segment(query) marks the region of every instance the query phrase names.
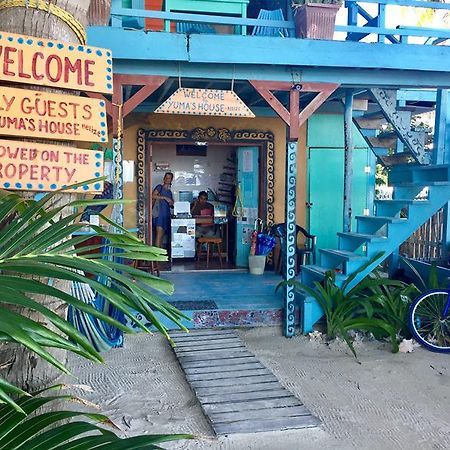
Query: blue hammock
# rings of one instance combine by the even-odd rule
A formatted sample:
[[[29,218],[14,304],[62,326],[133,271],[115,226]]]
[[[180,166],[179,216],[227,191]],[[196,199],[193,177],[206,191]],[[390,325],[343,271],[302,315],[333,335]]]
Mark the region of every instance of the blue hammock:
[[[79,310],[71,305],[68,306],[67,320],[85,336],[97,351],[105,351],[117,347],[123,347],[123,332],[117,328],[85,312]],[[124,314],[112,305],[104,296],[94,292],[92,288],[86,283],[76,281],[71,284],[71,294],[76,298],[117,320],[121,323],[125,323]],[[105,244],[104,248],[105,258],[111,259],[111,247]],[[97,281],[105,285],[107,280],[102,277],[98,277]]]

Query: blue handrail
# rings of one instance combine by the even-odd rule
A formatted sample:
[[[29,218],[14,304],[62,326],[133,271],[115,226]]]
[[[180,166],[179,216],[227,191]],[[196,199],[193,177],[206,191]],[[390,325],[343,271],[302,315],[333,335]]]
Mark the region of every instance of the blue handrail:
[[[417,27],[416,24],[409,26],[402,25],[395,28],[385,28],[386,16],[389,12],[385,7],[394,6],[399,6],[437,10],[445,10],[450,11],[450,3],[441,3],[419,0],[345,0],[345,7],[348,11],[348,20],[347,25],[337,25],[335,31],[347,33],[344,37],[339,37],[339,39],[358,41],[369,35],[376,35],[379,43],[387,40],[394,44],[401,44],[408,43],[408,37],[434,38],[422,42],[426,43],[438,44],[450,39],[450,31],[446,29]],[[268,29],[284,29],[290,32],[284,35],[294,36],[294,20],[275,20],[260,18],[246,18],[231,16],[192,13],[188,12],[171,12],[117,7],[113,6],[111,12],[111,26],[121,28],[124,24],[123,19],[136,18],[135,23],[143,23],[143,19],[157,19],[179,23],[217,25],[232,25],[236,29],[240,27],[257,27],[261,30]],[[378,5],[378,13],[374,16],[364,9],[367,4]],[[366,21],[366,25],[360,25],[357,21],[358,14]],[[180,26],[177,30],[184,30],[187,26]],[[262,32],[257,34],[267,35],[271,33]]]

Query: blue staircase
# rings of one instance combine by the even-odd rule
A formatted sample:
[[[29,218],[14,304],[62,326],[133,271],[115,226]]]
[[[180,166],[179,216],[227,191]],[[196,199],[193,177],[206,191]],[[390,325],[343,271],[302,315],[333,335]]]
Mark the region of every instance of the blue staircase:
[[[397,102],[397,91],[372,88],[368,91],[378,107],[361,116],[354,116],[353,121],[378,159],[388,170],[389,186],[393,187],[392,200],[375,200],[375,216],[356,216],[356,232],[338,232],[338,249],[320,249],[320,264],[303,266],[300,275],[302,283],[314,288],[314,282],[323,280],[327,271],[334,270],[336,274],[336,283],[341,286],[353,272],[361,270],[355,278],[348,284],[346,289],[350,290],[402,244],[415,231],[450,200],[450,165],[429,165],[432,154],[425,149],[425,133],[416,131],[411,128],[412,108]],[[298,294],[300,309],[300,324],[303,333],[311,332],[315,323],[323,316],[323,311],[315,299],[305,292]],[[380,125],[387,122],[391,124],[391,133],[380,133]]]
[[[349,283],[347,289],[351,289],[394,251],[415,231],[450,200],[450,165],[423,165],[409,164],[392,167],[389,172],[389,185],[394,187],[393,200],[375,200],[376,215],[372,216],[356,216],[357,224],[356,232],[338,232],[338,249],[320,249],[320,265],[307,265],[302,267],[301,276],[301,282],[313,288],[315,281],[321,281],[328,270],[336,270],[336,284],[342,285],[349,275],[365,266],[373,258],[381,254],[378,259],[370,264]],[[323,316],[323,311],[314,298],[304,293],[299,295],[301,311],[301,325],[303,333],[311,332],[315,323]],[[423,199],[423,189],[428,187],[428,195]]]

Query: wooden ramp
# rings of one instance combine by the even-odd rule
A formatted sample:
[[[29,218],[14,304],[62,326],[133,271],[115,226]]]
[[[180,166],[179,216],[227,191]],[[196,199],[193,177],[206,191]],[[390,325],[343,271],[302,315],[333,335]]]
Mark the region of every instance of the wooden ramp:
[[[301,401],[283,387],[273,373],[264,366],[253,354],[249,352],[236,333],[231,330],[193,330],[189,334],[182,332],[172,332],[171,336],[176,344],[174,351],[187,378],[214,430],[217,435],[223,435],[235,433],[247,433],[316,427],[321,422],[307,410]]]

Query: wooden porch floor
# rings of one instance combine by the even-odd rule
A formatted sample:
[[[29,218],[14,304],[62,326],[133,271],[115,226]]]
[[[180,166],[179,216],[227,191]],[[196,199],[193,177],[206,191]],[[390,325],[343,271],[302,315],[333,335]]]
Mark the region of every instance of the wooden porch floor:
[[[282,292],[275,293],[276,285],[281,281],[280,275],[272,272],[267,272],[263,275],[259,276],[252,275],[247,272],[229,271],[208,272],[162,273],[161,277],[174,283],[175,291],[173,295],[164,298],[173,304],[191,318],[191,322],[186,321],[185,325],[189,328],[202,328],[248,326],[277,325],[282,324]],[[176,327],[168,321],[164,321],[165,325],[172,329]]]

